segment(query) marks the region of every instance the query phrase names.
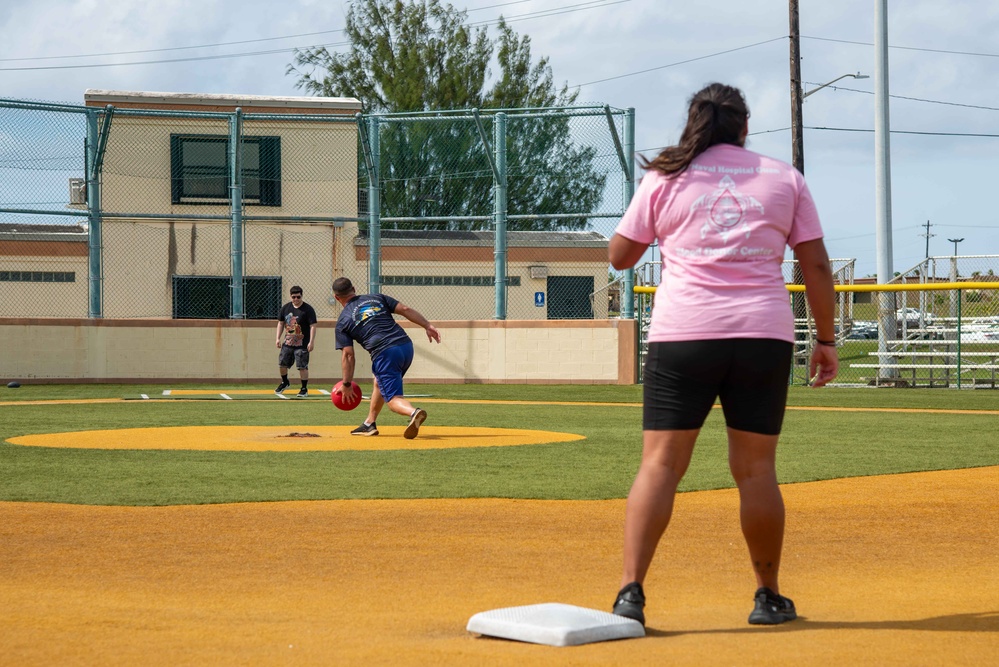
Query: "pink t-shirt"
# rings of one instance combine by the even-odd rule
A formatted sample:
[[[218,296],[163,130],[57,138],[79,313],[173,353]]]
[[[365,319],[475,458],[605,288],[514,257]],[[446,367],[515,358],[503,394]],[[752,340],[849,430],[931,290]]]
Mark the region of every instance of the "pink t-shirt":
[[[769,338],[793,342],[793,316],[781,269],[785,247],[823,237],[816,208],[801,173],[788,164],[730,144],[718,144],[701,153],[682,174],[671,179],[655,169],[646,174],[615,233],[643,244],[657,240],[663,257],[663,278],[656,292],[648,340],[654,342],[730,338]]]

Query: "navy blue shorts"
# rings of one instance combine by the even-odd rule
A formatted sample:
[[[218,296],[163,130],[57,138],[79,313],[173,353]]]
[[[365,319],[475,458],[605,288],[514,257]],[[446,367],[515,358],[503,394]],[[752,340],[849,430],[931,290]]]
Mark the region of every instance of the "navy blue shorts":
[[[720,399],[727,426],[734,429],[775,436],[780,433],[786,404],[793,347],[791,342],[771,339],[738,338],[650,343],[645,363],[643,381],[644,389],[643,430],[684,430],[701,428],[716,399]]]
[[[372,360],[372,370],[378,384],[379,389],[386,403],[396,396],[404,395],[403,388],[403,377],[408,370],[414,358],[414,347],[412,341],[404,343],[385,349]]]

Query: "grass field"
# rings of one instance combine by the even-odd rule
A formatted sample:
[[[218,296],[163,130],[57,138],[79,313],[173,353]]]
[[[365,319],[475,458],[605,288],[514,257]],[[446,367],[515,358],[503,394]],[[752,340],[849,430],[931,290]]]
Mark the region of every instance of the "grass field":
[[[0,500],[109,505],[161,505],[369,498],[459,498],[604,499],[625,498],[639,460],[641,433],[641,386],[409,385],[408,393],[433,395],[423,403],[431,415],[425,427],[485,427],[566,432],[584,435],[586,440],[555,444],[457,449],[310,452],[115,450],[10,445],[8,438],[29,434],[134,428],[192,426],[287,426],[291,432],[312,426],[357,425],[367,404],[352,413],[337,412],[324,397],[288,401],[262,396],[260,400],[115,400],[144,393],[157,398],[165,387],[129,385],[29,385],[0,392]],[[999,465],[999,449],[993,445],[998,416],[995,393],[937,390],[791,389],[778,465],[782,483],[882,474]],[[715,411],[706,424],[682,491],[731,487],[721,411]],[[232,386],[177,385],[171,389],[233,390]],[[379,425],[402,425],[403,419],[384,412]]]

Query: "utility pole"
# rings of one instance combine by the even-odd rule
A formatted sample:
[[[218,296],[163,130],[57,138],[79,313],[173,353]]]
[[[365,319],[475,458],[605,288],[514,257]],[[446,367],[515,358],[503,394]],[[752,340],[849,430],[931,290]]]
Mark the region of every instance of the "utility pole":
[[[804,172],[803,127],[803,96],[801,76],[800,55],[799,6],[798,0],[789,0],[790,69],[791,107],[792,165],[801,172]]]
[[[789,56],[790,78],[792,164],[799,172],[804,173],[803,123],[803,97],[800,62],[799,0],[789,0],[789,20],[790,52]],[[799,321],[808,321],[806,301],[804,293],[794,292],[791,297],[793,316],[795,320],[795,366],[807,364],[807,333],[799,329]],[[792,284],[803,284],[803,274],[796,255],[792,271]],[[807,369],[803,380],[806,385],[809,381]]]
[[[925,258],[929,259],[929,239],[936,235],[930,233],[931,222],[928,219],[924,226],[926,229],[925,233],[920,236],[926,237],[926,243]]]

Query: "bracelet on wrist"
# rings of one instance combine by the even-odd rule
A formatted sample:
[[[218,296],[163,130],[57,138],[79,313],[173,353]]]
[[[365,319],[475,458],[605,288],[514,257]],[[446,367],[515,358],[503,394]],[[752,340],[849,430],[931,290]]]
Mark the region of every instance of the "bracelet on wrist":
[[[351,386],[351,382],[349,381],[342,381],[341,384],[343,387],[347,388]]]
[[[815,342],[818,344],[828,346],[836,347],[836,343],[835,340],[829,341],[818,339],[816,337]]]

